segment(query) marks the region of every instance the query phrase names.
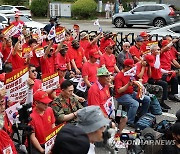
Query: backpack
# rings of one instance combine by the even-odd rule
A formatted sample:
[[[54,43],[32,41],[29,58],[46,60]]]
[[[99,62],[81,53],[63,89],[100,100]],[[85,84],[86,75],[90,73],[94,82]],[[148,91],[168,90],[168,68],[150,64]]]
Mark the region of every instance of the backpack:
[[[149,113],[147,113],[141,117],[140,118],[135,125],[136,129],[139,128],[141,130],[146,129],[144,128],[151,127],[152,128],[156,123],[156,118],[153,114]]]

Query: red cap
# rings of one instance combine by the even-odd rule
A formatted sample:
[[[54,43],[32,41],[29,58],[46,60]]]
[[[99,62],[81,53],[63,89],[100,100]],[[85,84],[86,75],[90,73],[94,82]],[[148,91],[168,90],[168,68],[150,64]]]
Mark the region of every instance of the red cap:
[[[115,42],[114,41],[110,39],[111,40],[108,40],[106,41],[104,47],[105,45],[105,48],[109,46],[114,46],[115,44]]]
[[[19,14],[16,13],[15,16],[16,17],[14,18],[19,17]]]
[[[48,94],[44,91],[40,90],[36,92],[35,93],[33,97],[34,101],[38,101],[44,103],[44,104],[48,104],[52,101],[48,96]]]
[[[154,56],[150,55],[147,55],[146,54],[145,59],[150,66],[153,67],[154,66],[155,60]]]
[[[148,33],[144,31],[140,33],[140,36],[143,37],[149,36],[149,34],[146,34]]]
[[[100,57],[99,52],[95,49],[91,49],[89,52],[89,56],[91,56],[95,58],[99,58]]]
[[[0,74],[0,81],[3,82],[5,81],[5,73],[1,73],[3,74]]]
[[[163,40],[162,43],[162,47],[167,46],[169,43],[169,41],[167,40]]]
[[[127,66],[133,67],[134,65],[134,60],[132,59],[128,59],[124,60],[124,65]]]
[[[63,71],[67,70],[67,65],[65,64],[63,65],[57,65],[57,69],[61,69],[59,70]]]

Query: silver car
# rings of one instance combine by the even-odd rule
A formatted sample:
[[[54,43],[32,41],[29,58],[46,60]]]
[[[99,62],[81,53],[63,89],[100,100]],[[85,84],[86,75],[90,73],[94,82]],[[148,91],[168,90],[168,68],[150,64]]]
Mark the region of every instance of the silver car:
[[[179,20],[179,13],[176,12],[173,8],[168,5],[164,4],[143,4],[145,5],[140,5],[128,12],[126,12],[118,13],[112,16],[112,24],[114,24],[117,28],[124,27],[125,24],[127,27],[131,27],[134,25],[152,25],[156,27],[162,27],[165,25],[173,23]]]

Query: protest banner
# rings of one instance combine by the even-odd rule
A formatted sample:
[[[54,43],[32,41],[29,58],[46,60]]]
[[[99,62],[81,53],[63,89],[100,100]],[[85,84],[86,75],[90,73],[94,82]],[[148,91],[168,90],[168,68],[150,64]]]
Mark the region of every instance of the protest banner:
[[[35,53],[37,57],[41,57],[44,56],[44,48],[42,47],[37,47],[39,48],[35,49]]]
[[[142,49],[142,54],[143,56],[149,54],[150,54],[150,47],[155,44],[159,45],[158,44],[158,42],[156,41],[150,41],[146,42],[143,46],[145,47],[143,48]]]
[[[57,135],[57,134],[60,130],[65,124],[63,124],[65,123],[61,124],[52,129],[52,130],[45,133],[45,154],[48,154],[54,144],[55,139]]]
[[[65,39],[65,27],[59,26],[57,28],[56,26],[55,32],[56,30],[56,35],[55,39],[56,43],[58,43]]]
[[[59,77],[58,72],[54,72],[56,73],[52,73],[44,74],[42,76],[42,89],[46,91],[47,90],[52,89],[56,89],[58,84],[59,84]]]
[[[82,77],[79,81],[77,86],[76,89],[81,90],[79,91],[85,92],[87,88],[87,86]]]
[[[115,107],[113,97],[110,97],[106,102],[104,105],[104,107],[108,116],[108,117],[113,118],[115,118]]]
[[[5,77],[5,83],[6,93],[7,91],[6,95],[9,99],[9,100],[13,102],[17,102],[24,103],[26,100],[28,92],[28,88],[29,88],[27,84],[27,81],[29,77],[29,71],[27,66],[24,67],[19,69],[18,69],[12,72],[6,74]]]
[[[2,30],[3,35],[4,33],[5,38],[8,38],[13,36],[18,33],[19,30],[17,26],[11,25],[7,27]]]
[[[11,106],[5,110],[6,114],[7,114],[8,118],[12,125],[16,122],[19,122],[18,118],[17,114],[18,116],[18,110],[16,109],[20,107],[20,103],[17,103],[15,104],[12,106]]]

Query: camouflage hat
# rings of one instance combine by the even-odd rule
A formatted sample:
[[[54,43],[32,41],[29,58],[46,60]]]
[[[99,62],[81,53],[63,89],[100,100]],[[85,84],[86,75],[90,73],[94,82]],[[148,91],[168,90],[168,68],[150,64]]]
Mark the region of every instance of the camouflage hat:
[[[106,76],[111,75],[111,74],[104,65],[103,67],[98,68],[97,75],[98,76]]]

